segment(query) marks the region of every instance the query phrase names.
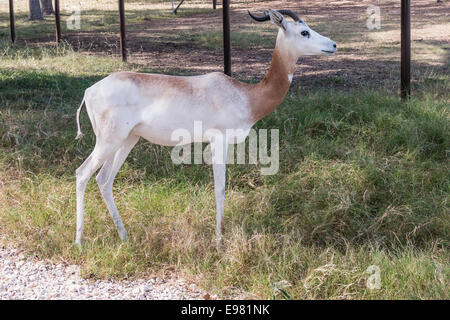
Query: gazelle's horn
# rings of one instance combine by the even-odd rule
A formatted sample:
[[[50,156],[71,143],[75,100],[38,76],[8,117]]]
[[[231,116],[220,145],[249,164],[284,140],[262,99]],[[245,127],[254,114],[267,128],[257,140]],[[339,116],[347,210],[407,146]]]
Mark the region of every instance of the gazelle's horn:
[[[290,10],[276,10],[280,13],[284,15],[286,15],[290,17],[295,21],[297,22],[302,20],[295,14],[295,13]]]
[[[264,16],[260,17],[258,17],[254,15],[248,10],[248,14],[255,20],[259,22],[262,22],[270,20],[270,17],[267,10],[264,11]],[[301,21],[301,20],[295,13],[290,10],[276,10],[280,13],[287,16],[291,17],[295,22]]]
[[[265,14],[263,17],[259,17],[255,16],[248,10],[248,14],[255,20],[259,22],[262,22],[270,20],[270,15],[269,17],[268,11],[264,11],[264,15]]]

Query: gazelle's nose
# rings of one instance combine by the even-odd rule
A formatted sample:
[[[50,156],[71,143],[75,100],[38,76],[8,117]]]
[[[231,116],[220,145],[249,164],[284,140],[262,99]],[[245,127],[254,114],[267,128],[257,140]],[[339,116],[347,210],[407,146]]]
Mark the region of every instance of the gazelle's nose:
[[[332,45],[334,49],[334,52],[337,52],[337,46],[336,42],[333,42]]]

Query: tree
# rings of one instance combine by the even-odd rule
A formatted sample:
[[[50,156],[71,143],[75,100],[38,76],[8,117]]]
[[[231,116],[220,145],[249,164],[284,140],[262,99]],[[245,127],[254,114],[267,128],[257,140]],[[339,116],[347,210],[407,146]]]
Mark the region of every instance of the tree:
[[[42,14],[39,0],[29,0],[29,20],[43,20],[43,16]]]
[[[47,15],[54,14],[53,6],[52,4],[52,0],[40,0],[40,4],[42,13],[43,15]]]

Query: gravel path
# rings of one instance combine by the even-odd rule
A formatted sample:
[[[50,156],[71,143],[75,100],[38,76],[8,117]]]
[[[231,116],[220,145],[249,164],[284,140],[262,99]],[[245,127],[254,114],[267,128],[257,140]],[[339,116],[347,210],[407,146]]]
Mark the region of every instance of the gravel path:
[[[0,299],[109,299],[113,300],[118,299],[199,299],[210,298],[207,293],[194,284],[189,284],[182,279],[172,280],[153,278],[146,280],[126,281],[104,280],[88,280],[80,278],[80,267],[76,265],[71,265],[48,263],[27,258],[16,249],[0,247]]]

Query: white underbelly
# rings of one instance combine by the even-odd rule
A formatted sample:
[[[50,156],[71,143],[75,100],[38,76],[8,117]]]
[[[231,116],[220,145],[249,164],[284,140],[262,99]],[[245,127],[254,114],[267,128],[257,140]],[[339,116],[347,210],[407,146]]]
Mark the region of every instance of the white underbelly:
[[[151,126],[143,124],[139,124],[133,129],[133,133],[142,137],[152,143],[165,146],[174,146],[180,142],[173,138],[173,133],[176,128],[168,128],[156,126]]]
[[[207,143],[211,142],[212,137],[219,135],[222,141],[227,141],[227,143],[240,143],[244,141],[248,135],[251,128],[250,125],[233,128],[228,128],[224,130],[208,126],[201,122],[196,121],[189,125],[168,126],[161,123],[157,124],[158,123],[149,124],[141,123],[135,126],[133,130],[133,133],[142,137],[152,143],[165,146],[172,146],[186,144],[196,142],[203,142]]]

